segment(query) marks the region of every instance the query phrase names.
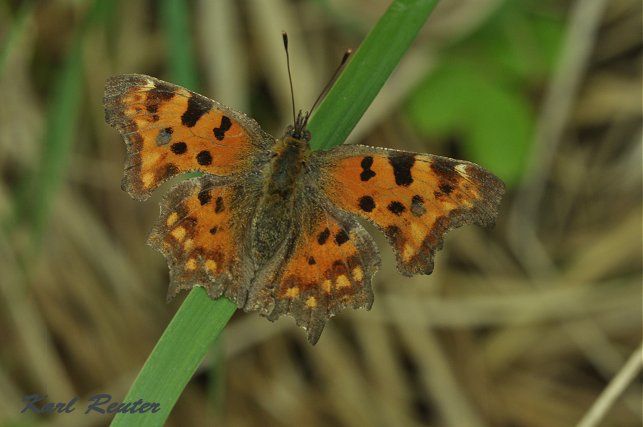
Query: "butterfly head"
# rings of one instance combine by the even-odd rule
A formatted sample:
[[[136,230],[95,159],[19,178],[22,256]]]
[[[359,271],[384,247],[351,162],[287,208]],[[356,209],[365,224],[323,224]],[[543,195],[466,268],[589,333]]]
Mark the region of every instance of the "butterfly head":
[[[307,142],[311,140],[312,136],[309,130],[306,128],[309,120],[310,114],[309,112],[304,113],[300,110],[296,117],[293,125],[289,125],[286,130],[286,135],[298,140],[303,140]]]
[[[346,50],[342,59],[332,76],[315,101],[310,109],[304,113],[300,110],[295,117],[295,102],[290,65],[288,47],[288,37],[286,33],[282,32],[283,43],[286,56],[286,61],[290,88],[293,119],[294,123],[287,128],[285,136],[290,137],[295,140],[309,142],[312,136],[310,132],[306,128],[312,112],[328,91],[342,69],[348,58],[352,52],[350,49]]]

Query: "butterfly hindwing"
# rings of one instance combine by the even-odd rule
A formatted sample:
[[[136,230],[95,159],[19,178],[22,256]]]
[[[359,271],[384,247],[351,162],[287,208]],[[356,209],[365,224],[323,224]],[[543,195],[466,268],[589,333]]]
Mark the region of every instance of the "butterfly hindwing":
[[[260,311],[272,321],[282,315],[289,315],[295,318],[297,324],[307,329],[308,339],[313,345],[318,339],[327,320],[347,307],[370,309],[373,301],[371,281],[380,264],[379,254],[373,239],[355,219],[315,197],[302,202],[293,229],[293,234],[274,264],[266,268],[253,285],[256,290],[250,294],[246,309]]]
[[[320,169],[320,190],[342,210],[369,220],[385,233],[396,254],[400,271],[406,275],[432,273],[435,251],[441,248],[444,234],[449,230],[468,223],[476,223],[483,226],[492,225],[505,187],[502,181],[478,165],[469,162],[431,155],[357,145],[346,145],[321,153],[314,158]]]
[[[247,284],[251,277],[243,244],[238,244],[246,238],[247,228],[247,221],[240,221],[251,208],[245,204],[239,188],[210,176],[188,179],[174,187],[161,201],[161,214],[153,229],[148,241],[150,245],[158,250],[167,258],[170,269],[170,284],[168,299],[176,295],[181,289],[189,289],[196,285],[204,286],[212,298],[217,298],[224,294],[243,306]]]
[[[181,87],[148,76],[136,74],[127,74],[111,77],[106,83],[104,103],[107,123],[119,130],[127,144],[127,155],[123,187],[129,194],[138,199],[146,199],[153,190],[170,177],[187,171],[200,171],[219,176],[227,176],[248,167],[251,162],[272,143],[273,138],[263,132],[254,120],[205,97]]]

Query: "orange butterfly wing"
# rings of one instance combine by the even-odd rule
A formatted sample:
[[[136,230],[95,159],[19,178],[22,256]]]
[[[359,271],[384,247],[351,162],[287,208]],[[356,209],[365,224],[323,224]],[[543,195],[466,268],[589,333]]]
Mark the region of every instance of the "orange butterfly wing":
[[[500,200],[505,188],[501,180],[478,165],[469,162],[431,155],[357,145],[346,145],[321,153],[316,157],[320,170],[320,190],[341,209],[369,220],[384,232],[396,253],[399,270],[406,275],[432,273],[435,252],[442,247],[444,233],[467,223],[476,223],[483,226],[491,225],[494,221]]]
[[[212,298],[217,298],[224,294],[240,306],[245,303],[248,284],[252,276],[252,269],[249,265],[250,261],[241,242],[248,232],[249,223],[245,218],[252,215],[253,208],[243,196],[247,190],[238,185],[227,182],[223,179],[207,176],[182,181],[165,195],[161,203],[161,214],[153,228],[148,241],[150,245],[161,252],[167,258],[170,270],[170,286],[168,294],[168,300],[175,296],[180,290],[189,289],[198,284],[205,287]]]
[[[119,130],[127,144],[127,157],[122,186],[132,196],[141,200],[148,198],[151,191],[169,178],[183,172],[200,171],[219,176],[226,176],[247,169],[256,156],[267,148],[275,140],[263,131],[254,120],[205,97],[178,86],[145,75],[130,74],[111,77],[106,82],[104,102],[107,123]]]
[[[346,307],[370,309],[373,299],[371,280],[380,265],[379,253],[373,239],[355,219],[319,199],[303,196],[298,204],[298,212],[291,235],[281,253],[275,255],[273,263],[265,268],[254,281],[244,310],[258,310],[272,321],[285,314],[295,318],[297,325],[306,329],[309,341],[314,345],[318,340],[326,321]]]

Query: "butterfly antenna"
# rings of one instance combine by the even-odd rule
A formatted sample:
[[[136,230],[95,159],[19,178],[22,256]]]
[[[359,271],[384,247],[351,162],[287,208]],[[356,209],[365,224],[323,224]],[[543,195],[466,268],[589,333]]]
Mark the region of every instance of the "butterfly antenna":
[[[328,82],[320,93],[310,109],[306,114],[306,122],[316,107],[335,81],[348,59],[352,53],[352,49],[347,49],[344,53],[342,59],[332,75]]]
[[[283,42],[286,56],[287,66],[289,81],[291,96],[291,100],[293,119],[293,126],[296,121],[295,106],[294,93],[292,80],[290,62],[289,58],[288,43],[288,38],[287,34],[284,30],[282,33]]]

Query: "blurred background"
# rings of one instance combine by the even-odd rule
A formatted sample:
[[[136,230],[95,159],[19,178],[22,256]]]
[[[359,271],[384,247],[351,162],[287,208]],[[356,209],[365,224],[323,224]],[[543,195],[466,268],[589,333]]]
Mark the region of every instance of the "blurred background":
[[[501,176],[509,186],[494,230],[470,226],[450,232],[431,276],[407,278],[397,272],[392,252],[378,234],[384,264],[374,283],[375,303],[371,312],[348,310],[330,321],[317,346],[310,346],[290,317],[271,323],[258,315],[237,312],[178,402],[167,424],[173,426],[465,426],[546,427],[572,426],[589,416],[588,426],[641,426],[641,413],[641,287],[641,98],[642,8],[639,0],[550,1],[534,0],[443,0],[348,141],[445,155],[475,161]],[[103,122],[103,83],[110,74],[145,73],[189,87],[256,118],[265,130],[279,136],[291,119],[281,30],[289,32],[296,104],[307,109],[325,83],[347,47],[356,48],[389,4],[388,0],[156,1],[56,0],[43,2],[0,1],[0,402],[0,426],[105,426],[109,416],[73,414],[51,415],[20,414],[24,394],[40,393],[55,402],[106,392],[121,400],[185,295],[165,304],[168,273],[164,258],[145,244],[165,185],[150,202],[136,202],[119,188],[126,146],[118,134]],[[590,414],[598,395],[611,383],[624,385],[611,403]]]

